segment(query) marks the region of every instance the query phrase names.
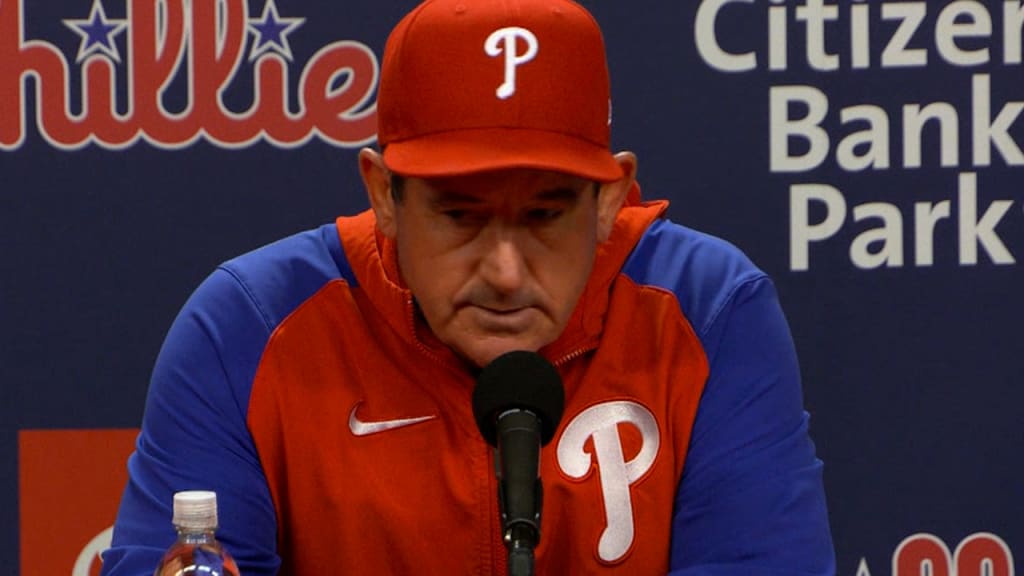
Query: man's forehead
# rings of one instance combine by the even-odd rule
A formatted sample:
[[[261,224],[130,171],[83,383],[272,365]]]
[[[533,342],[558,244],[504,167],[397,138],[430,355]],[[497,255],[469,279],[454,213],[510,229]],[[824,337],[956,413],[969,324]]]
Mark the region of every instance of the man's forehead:
[[[434,199],[450,201],[488,201],[494,199],[511,197],[547,200],[572,199],[591,184],[589,180],[576,176],[558,172],[528,169],[512,169],[450,177],[423,179],[412,178],[407,180],[416,183]]]

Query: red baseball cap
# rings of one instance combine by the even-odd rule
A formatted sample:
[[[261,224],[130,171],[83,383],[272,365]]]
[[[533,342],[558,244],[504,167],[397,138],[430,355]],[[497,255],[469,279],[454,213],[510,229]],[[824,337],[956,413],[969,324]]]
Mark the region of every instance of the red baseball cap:
[[[572,174],[602,182],[618,180],[624,174],[610,151],[610,90],[604,43],[598,23],[583,7],[569,0],[427,0],[402,19],[389,36],[385,49],[377,106],[379,141],[387,167],[399,174],[420,177],[450,176],[513,167],[545,169]]]

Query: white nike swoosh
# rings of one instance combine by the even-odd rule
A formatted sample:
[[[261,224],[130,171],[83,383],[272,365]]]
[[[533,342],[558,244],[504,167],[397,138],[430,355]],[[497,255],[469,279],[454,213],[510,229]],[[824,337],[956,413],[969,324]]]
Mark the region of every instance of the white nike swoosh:
[[[348,425],[353,435],[359,437],[409,426],[434,419],[438,416],[434,415],[372,422],[367,422],[361,421],[356,414],[361,402],[355,405],[350,413]]]

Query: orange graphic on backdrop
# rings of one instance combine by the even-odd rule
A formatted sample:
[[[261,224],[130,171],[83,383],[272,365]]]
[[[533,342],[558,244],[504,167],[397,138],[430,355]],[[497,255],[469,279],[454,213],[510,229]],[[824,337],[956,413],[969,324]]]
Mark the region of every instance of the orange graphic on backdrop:
[[[99,574],[100,563],[93,550],[99,542],[109,541],[109,528],[113,525],[119,501],[127,478],[126,461],[133,448],[138,431],[133,429],[113,430],[19,430],[20,563],[22,576],[87,576]]]

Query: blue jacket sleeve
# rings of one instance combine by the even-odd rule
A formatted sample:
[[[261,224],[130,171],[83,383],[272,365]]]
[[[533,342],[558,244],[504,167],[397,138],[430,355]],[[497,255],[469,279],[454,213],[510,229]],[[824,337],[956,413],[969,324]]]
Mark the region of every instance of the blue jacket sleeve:
[[[747,276],[696,328],[704,345],[711,370],[699,407],[675,504],[670,565],[673,576],[834,575],[834,557],[822,480],[822,466],[808,433],[808,415],[803,409],[799,370],[792,339],[771,281],[763,275]]]
[[[270,330],[267,319],[239,279],[224,267],[213,273],[194,293],[173,324],[158,357],[149,388],[142,427],[134,454],[128,459],[129,477],[114,530],[112,547],[103,553],[103,576],[149,576],[176,537],[171,521],[174,491],[206,488],[218,493],[219,519],[218,539],[229,549],[245,575],[275,574],[280,563],[276,555],[276,519],[267,484],[245,419],[253,374]]]

